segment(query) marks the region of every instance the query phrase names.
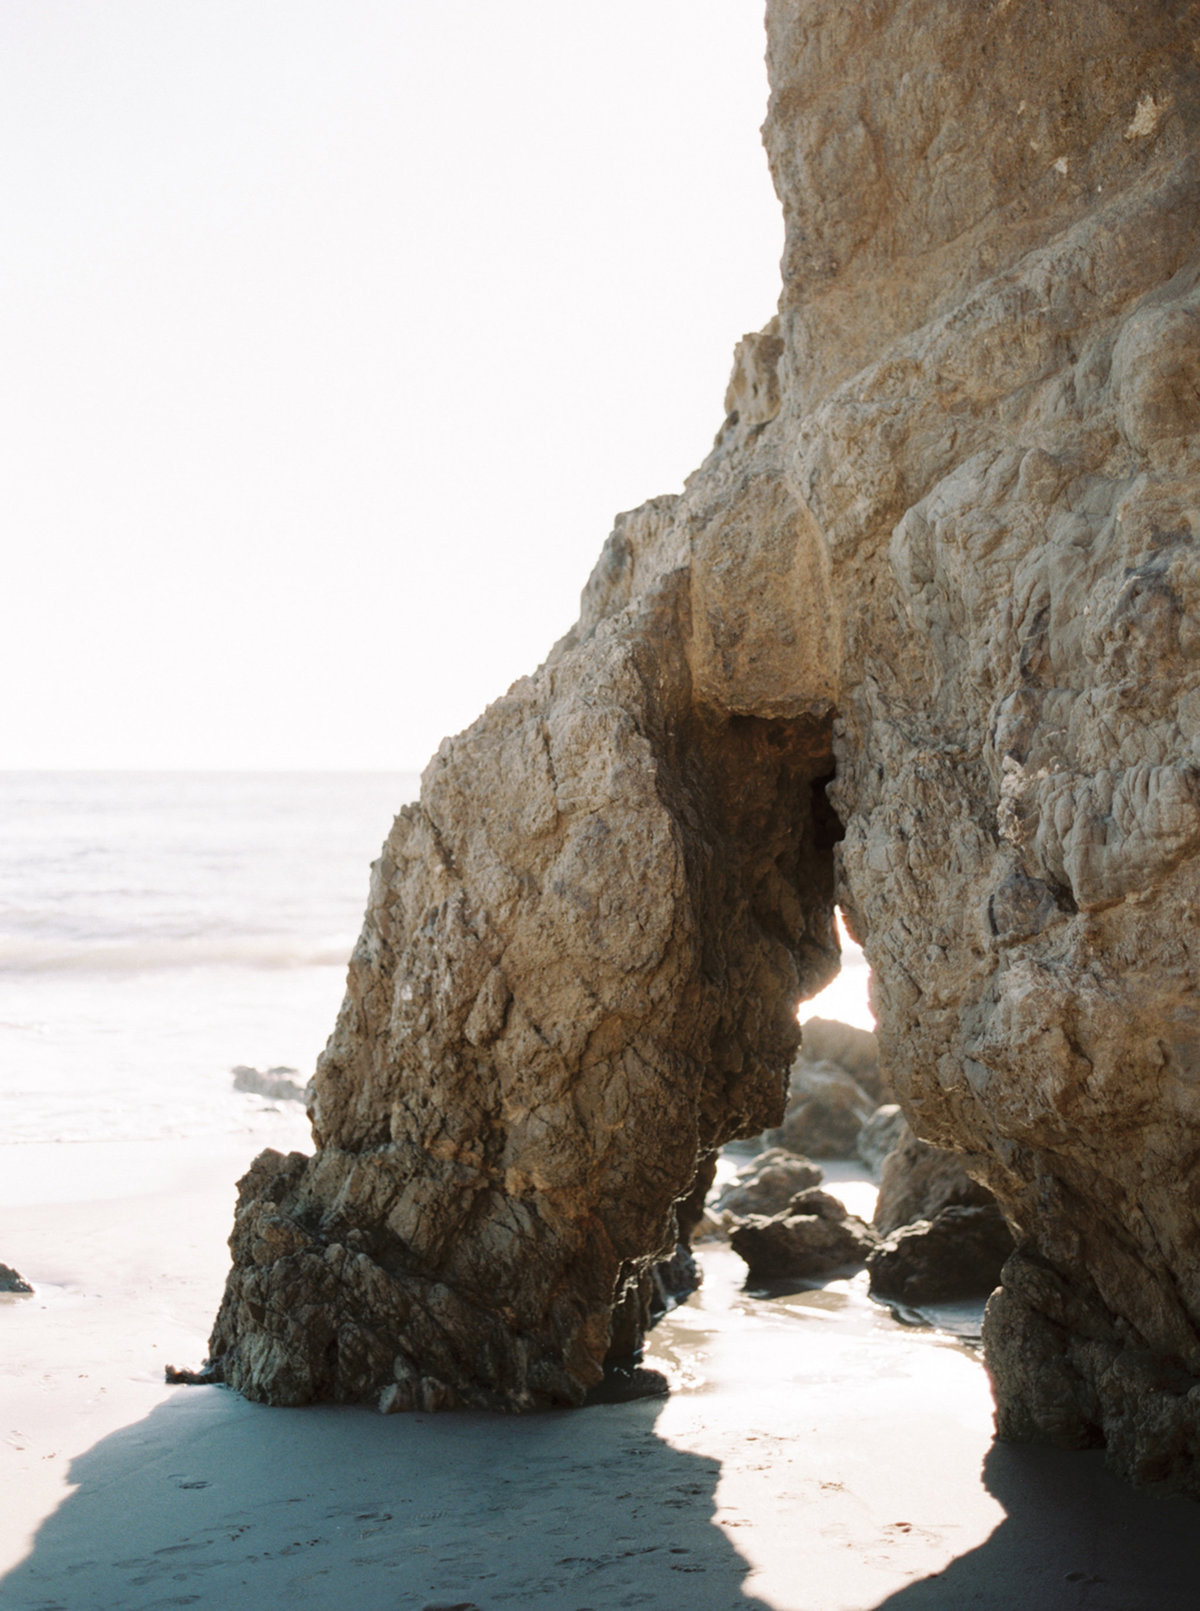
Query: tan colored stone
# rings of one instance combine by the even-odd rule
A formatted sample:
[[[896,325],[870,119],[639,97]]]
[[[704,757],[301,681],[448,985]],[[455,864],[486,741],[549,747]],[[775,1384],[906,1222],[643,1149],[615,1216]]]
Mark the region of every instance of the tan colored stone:
[[[895,1148],[908,1128],[898,1103],[882,1104],[867,1122],[859,1134],[856,1144],[856,1154],[875,1177],[879,1178],[882,1165],[888,1156]]]
[[[767,1133],[766,1139],[795,1153],[818,1158],[849,1158],[855,1156],[858,1137],[874,1111],[875,1104],[858,1083],[839,1064],[798,1059],[792,1069],[787,1109],[782,1126]]]
[[[774,1147],[759,1155],[717,1196],[713,1205],[714,1213],[739,1218],[753,1215],[770,1216],[784,1211],[797,1193],[819,1185],[824,1174],[817,1165],[780,1147]]]
[[[768,13],[774,101],[765,134],[787,219],[780,371],[789,377],[774,428],[790,438],[790,483],[823,531],[844,645],[836,730],[842,901],[873,966],[882,1061],[919,1136],[963,1152],[1000,1199],[1022,1240],[985,1330],[1004,1434],[1105,1442],[1119,1468],[1200,1492],[1189,1385],[1200,1380],[1200,1207],[1186,1186],[1200,1142],[1195,912],[1200,892],[1200,662],[1192,651],[1200,615],[1200,448],[1195,387],[1200,240],[1196,159],[1200,128],[1193,7],[955,6],[943,0],[851,8],[772,1]],[[1143,1388],[1142,1357],[1171,1385]]]
[[[685,491],[620,517],[583,595],[580,620],[544,664],[441,750],[385,845],[338,1025],[315,1081],[313,1162],[260,1161],[244,1184],[230,1284],[212,1344],[227,1380],[263,1398],[388,1396],[389,1404],[576,1402],[600,1372],[614,1324],[673,1240],[673,1209],[720,1140],[779,1120],[797,999],[833,967],[832,883],[873,968],[881,1063],[918,1136],[966,1154],[1020,1233],[986,1329],[1004,1434],[1106,1442],[1120,1469],[1200,1494],[1194,1392],[1200,1391],[1200,1017],[1195,914],[1200,907],[1200,102],[1194,6],[769,0],[767,148],[786,223],[778,317],[740,347],[724,427]]]
[[[370,902],[337,1026],[318,1067],[310,1112],[319,1149],[310,1163],[261,1159],[243,1185],[230,1281],[211,1345],[222,1378],[251,1396],[288,1404],[319,1397],[386,1401],[386,1408],[456,1403],[515,1407],[578,1402],[599,1378],[610,1347],[628,1358],[654,1299],[650,1268],[675,1250],[678,1210],[718,1145],[781,1118],[787,1071],[799,1037],[794,1001],[835,971],[829,819],[814,783],[830,764],[826,706],[750,719],[697,706],[684,650],[689,608],[687,574],[656,569],[655,550],[676,541],[663,508],[624,521],[591,598],[594,615],[465,733],[445,743],[423,777],[421,803],[401,811],[373,872]],[[625,592],[619,571],[632,565],[650,578],[648,593]]]

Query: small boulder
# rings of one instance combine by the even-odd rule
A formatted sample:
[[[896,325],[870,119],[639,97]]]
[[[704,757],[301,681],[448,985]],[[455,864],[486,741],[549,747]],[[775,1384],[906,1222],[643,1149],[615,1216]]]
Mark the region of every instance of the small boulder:
[[[746,1261],[749,1275],[762,1279],[815,1278],[863,1264],[877,1240],[867,1224],[847,1213],[841,1202],[818,1189],[798,1193],[785,1213],[769,1218],[755,1215],[734,1228],[730,1237],[731,1247]]]
[[[19,1294],[30,1294],[33,1290],[32,1286],[14,1269],[4,1264],[0,1264],[0,1293]]]
[[[791,1153],[776,1146],[761,1154],[732,1182],[723,1189],[713,1205],[715,1212],[728,1214],[741,1218],[751,1215],[773,1216],[784,1210],[797,1193],[819,1184],[823,1177],[821,1169],[806,1158]]]
[[[274,1066],[264,1072],[246,1065],[238,1065],[232,1069],[234,1089],[238,1091],[261,1096],[274,1101],[284,1100],[304,1103],[306,1099],[305,1089],[293,1076],[299,1074],[297,1069],[286,1066]]]
[[[942,1209],[932,1220],[921,1220],[896,1230],[867,1255],[871,1294],[876,1297],[914,1305],[987,1297],[999,1283],[1001,1268],[1015,1247],[1012,1235],[997,1203],[978,1206],[953,1206]]]
[[[873,1222],[875,1229],[884,1237],[900,1227],[921,1219],[933,1220],[943,1208],[953,1206],[981,1206],[995,1202],[991,1193],[967,1174],[959,1154],[935,1147],[917,1138],[908,1125],[904,1123],[897,1145],[884,1159],[880,1171],[880,1186]]]
[[[832,1194],[815,1187],[810,1187],[796,1193],[787,1205],[786,1213],[790,1215],[814,1215],[827,1221],[841,1223],[850,1217],[844,1203]]]
[[[897,1103],[888,1103],[879,1107],[859,1132],[856,1147],[858,1157],[878,1180],[885,1159],[898,1143],[907,1127],[902,1111]]]
[[[807,1020],[802,1027],[801,1060],[809,1063],[828,1062],[836,1064],[852,1077],[873,1099],[873,1103],[890,1102],[892,1098],[890,1083],[881,1072],[875,1033],[839,1021],[814,1017]]]
[[[851,1075],[832,1062],[809,1063],[800,1059],[793,1065],[788,1105],[783,1125],[778,1131],[767,1132],[769,1139],[792,1152],[818,1158],[853,1158],[859,1133],[874,1111],[875,1103]]]

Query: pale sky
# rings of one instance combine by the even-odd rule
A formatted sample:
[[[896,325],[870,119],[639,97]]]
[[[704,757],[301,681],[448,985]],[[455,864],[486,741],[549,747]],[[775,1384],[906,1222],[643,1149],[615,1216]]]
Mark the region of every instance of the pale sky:
[[[613,0],[593,8],[543,0],[5,0],[0,9],[0,328],[3,344],[4,626],[0,638],[0,767],[413,768],[538,660],[575,617],[579,593],[617,511],[678,488],[717,432],[734,342],[773,314],[782,228],[758,134],[766,103],[761,0]]]

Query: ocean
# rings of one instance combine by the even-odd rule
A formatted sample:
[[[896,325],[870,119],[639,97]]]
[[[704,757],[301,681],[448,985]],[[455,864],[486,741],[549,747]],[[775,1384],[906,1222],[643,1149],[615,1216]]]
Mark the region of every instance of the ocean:
[[[271,1102],[233,1089],[233,1067],[291,1067],[303,1085],[334,1023],[368,891],[369,869],[399,807],[417,796],[415,773],[0,773],[0,1143],[143,1141],[263,1131]],[[844,970],[830,990],[802,1009],[869,1025],[865,963],[843,930]]]
[[[304,1084],[333,1025],[368,891],[369,870],[400,806],[417,796],[417,774],[62,773],[0,773],[0,1142],[141,1141],[259,1131],[269,1102],[232,1088],[236,1065],[293,1067]]]

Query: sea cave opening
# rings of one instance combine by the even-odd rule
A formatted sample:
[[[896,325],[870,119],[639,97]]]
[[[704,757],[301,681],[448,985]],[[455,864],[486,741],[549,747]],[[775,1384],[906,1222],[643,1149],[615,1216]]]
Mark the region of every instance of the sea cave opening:
[[[783,1125],[723,1146],[702,1219],[693,1237],[701,1279],[684,1312],[671,1311],[647,1337],[646,1362],[674,1384],[696,1386],[697,1360],[692,1333],[703,1317],[720,1327],[726,1349],[739,1337],[748,1358],[772,1359],[777,1381],[816,1368],[837,1334],[851,1350],[893,1350],[902,1335],[927,1338],[931,1392],[948,1350],[977,1364],[984,1305],[1012,1243],[1002,1216],[984,1189],[966,1174],[957,1158],[914,1137],[880,1065],[870,998],[871,971],[861,946],[852,938],[840,907],[833,915],[842,961],[835,979],[796,1008],[804,1039],[792,1068]],[[815,1347],[812,1357],[796,1332],[799,1322]]]

